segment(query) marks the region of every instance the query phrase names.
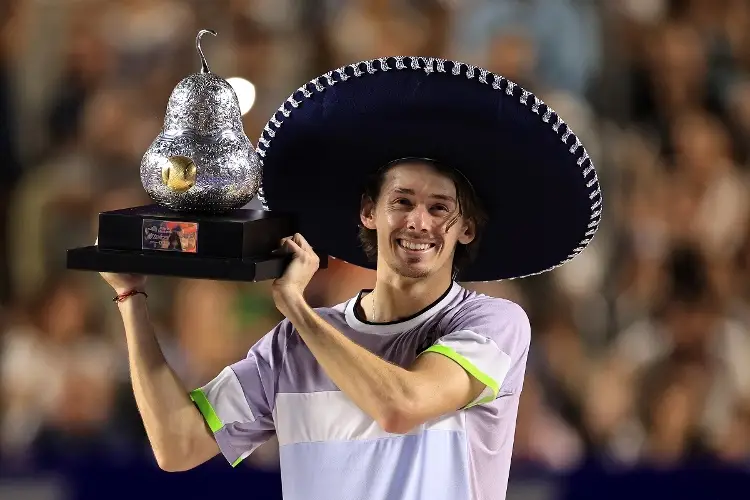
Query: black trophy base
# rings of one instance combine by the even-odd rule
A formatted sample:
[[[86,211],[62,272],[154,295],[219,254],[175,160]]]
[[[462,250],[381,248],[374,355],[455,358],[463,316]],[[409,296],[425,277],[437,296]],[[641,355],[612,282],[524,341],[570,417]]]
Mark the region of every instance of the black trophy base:
[[[67,250],[67,268],[77,270],[166,276],[225,281],[261,281],[274,279],[282,275],[290,260],[288,256],[263,259],[234,259],[210,258],[198,256],[187,256],[180,258],[170,255],[163,255],[144,252],[130,252],[102,250],[95,245]],[[321,268],[325,267],[325,260],[321,258]]]
[[[67,268],[75,270],[165,276],[228,281],[261,281],[274,279],[282,275],[291,260],[290,256],[273,254],[281,239],[296,232],[296,220],[288,214],[258,210],[240,209],[218,215],[169,211],[157,204],[99,213],[98,245],[67,250]],[[327,267],[327,255],[319,253],[321,269]]]

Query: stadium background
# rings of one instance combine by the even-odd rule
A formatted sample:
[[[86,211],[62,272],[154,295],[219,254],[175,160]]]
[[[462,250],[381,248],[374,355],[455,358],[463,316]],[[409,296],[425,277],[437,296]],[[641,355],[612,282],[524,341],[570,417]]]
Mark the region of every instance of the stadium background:
[[[437,55],[483,66],[528,87],[561,113],[583,140],[598,167],[604,191],[604,223],[591,247],[572,263],[547,275],[517,282],[471,285],[489,294],[511,298],[526,306],[533,323],[533,346],[519,415],[509,499],[604,498],[737,498],[747,494],[750,477],[750,182],[750,2],[743,0],[8,0],[0,2],[0,291],[0,499],[200,498],[239,494],[253,499],[279,498],[275,443],[270,443],[234,471],[220,457],[196,471],[171,475],[157,470],[130,393],[121,322],[107,285],[95,274],[65,272],[65,249],[92,242],[97,212],[148,202],[138,176],[139,160],[161,126],[166,101],[176,82],[199,67],[193,43],[198,28],[214,28],[220,36],[203,40],[212,71],[253,83],[255,103],[244,117],[245,131],[254,143],[269,116],[302,82],[346,63],[389,55]],[[153,278],[149,300],[165,353],[188,387],[202,384],[239,357],[280,319],[269,298],[267,283],[246,285]],[[372,274],[335,262],[308,287],[309,300],[316,306],[338,303],[372,282]]]

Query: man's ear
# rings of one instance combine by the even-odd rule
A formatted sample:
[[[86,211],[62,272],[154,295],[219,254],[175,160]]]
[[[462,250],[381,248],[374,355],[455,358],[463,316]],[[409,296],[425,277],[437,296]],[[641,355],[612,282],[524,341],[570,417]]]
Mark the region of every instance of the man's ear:
[[[374,218],[375,207],[375,203],[367,196],[363,196],[361,202],[360,219],[364,227],[368,229],[373,230],[376,228]]]
[[[472,220],[465,220],[464,223],[463,230],[460,234],[458,238],[458,242],[462,244],[466,245],[472,242],[476,236],[476,223]]]

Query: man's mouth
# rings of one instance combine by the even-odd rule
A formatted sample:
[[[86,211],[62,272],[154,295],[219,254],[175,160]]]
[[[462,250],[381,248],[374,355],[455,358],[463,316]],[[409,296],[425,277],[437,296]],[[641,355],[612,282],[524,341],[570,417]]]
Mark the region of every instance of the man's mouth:
[[[410,251],[426,251],[436,246],[434,243],[424,242],[418,242],[402,239],[397,240],[399,246],[404,249]]]

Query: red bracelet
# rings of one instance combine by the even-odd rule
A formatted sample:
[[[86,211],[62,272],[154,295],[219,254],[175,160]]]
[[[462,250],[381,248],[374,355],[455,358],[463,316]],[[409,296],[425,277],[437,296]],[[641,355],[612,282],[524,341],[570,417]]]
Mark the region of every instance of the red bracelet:
[[[129,297],[139,294],[143,294],[147,299],[148,295],[144,291],[136,290],[130,290],[130,291],[120,294],[113,298],[113,302],[118,302],[118,303],[122,302]]]

